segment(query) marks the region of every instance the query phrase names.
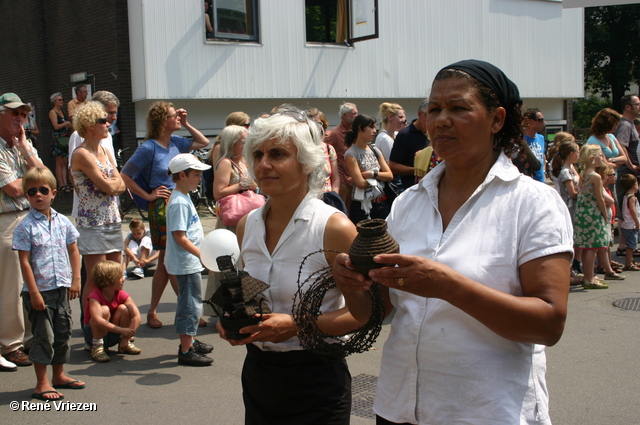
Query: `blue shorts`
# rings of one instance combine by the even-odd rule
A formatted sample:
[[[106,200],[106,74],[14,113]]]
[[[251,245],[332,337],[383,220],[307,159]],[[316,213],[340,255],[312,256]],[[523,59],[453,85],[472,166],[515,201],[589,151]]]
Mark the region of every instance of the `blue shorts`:
[[[196,336],[200,317],[202,313],[203,306],[202,297],[202,280],[201,273],[197,273],[182,275],[176,275],[178,283],[179,291],[175,320],[176,332],[180,335],[187,335]]]
[[[626,241],[626,247],[629,248],[635,249],[637,248],[638,240],[638,231],[634,229],[626,229],[622,228],[622,231],[625,237]]]

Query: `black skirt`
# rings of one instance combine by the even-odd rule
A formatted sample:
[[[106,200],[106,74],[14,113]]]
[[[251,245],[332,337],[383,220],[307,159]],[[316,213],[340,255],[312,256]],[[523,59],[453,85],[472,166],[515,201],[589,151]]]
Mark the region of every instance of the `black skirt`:
[[[252,344],[247,344],[247,352],[242,373],[243,396],[245,407],[245,425],[264,425],[268,424],[287,425],[313,424],[324,425],[349,425],[351,406],[351,377],[345,359],[326,362],[307,351],[271,352],[261,350]]]

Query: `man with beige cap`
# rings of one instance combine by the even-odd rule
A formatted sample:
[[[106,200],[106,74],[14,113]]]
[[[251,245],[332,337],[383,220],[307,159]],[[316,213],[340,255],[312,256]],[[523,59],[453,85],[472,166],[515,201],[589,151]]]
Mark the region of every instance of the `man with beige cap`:
[[[23,124],[31,108],[14,93],[5,93],[0,98],[0,266],[3,276],[0,280],[0,348],[2,354],[8,361],[20,366],[32,365],[23,351],[25,325],[20,294],[23,281],[17,252],[12,250],[12,241],[14,229],[28,212],[30,205],[22,189],[22,178],[28,169],[35,167],[44,167],[35,149],[25,135]]]

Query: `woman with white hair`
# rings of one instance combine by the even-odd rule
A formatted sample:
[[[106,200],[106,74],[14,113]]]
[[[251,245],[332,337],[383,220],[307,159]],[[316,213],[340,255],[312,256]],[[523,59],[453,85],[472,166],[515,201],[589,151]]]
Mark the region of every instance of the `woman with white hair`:
[[[253,211],[240,220],[237,229],[244,269],[253,277],[268,283],[270,287],[263,293],[273,313],[264,315],[261,323],[243,328],[239,332],[252,335],[240,341],[228,340],[233,345],[247,345],[247,351],[242,376],[246,424],[316,423],[329,424],[349,424],[351,402],[351,378],[345,360],[325,362],[302,348],[297,335],[297,326],[291,314],[293,297],[297,290],[298,268],[306,255],[319,250],[347,251],[356,235],[355,227],[346,216],[318,199],[324,184],[322,139],[319,127],[302,112],[289,106],[282,106],[272,115],[255,121],[248,135],[244,150],[249,169],[261,190],[269,199],[263,207]],[[319,325],[322,330],[333,335],[343,334],[360,326],[346,311],[341,293],[333,288],[325,295]],[[332,264],[337,254],[326,251],[307,258],[300,278],[302,282],[313,273]],[[226,339],[225,329],[218,323],[221,337]]]

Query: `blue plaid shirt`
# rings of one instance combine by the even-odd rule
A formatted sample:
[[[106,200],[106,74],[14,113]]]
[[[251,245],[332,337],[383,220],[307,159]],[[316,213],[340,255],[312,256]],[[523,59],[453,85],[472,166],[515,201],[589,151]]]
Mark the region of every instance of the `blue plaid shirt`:
[[[74,243],[79,238],[79,233],[67,217],[51,209],[51,219],[49,222],[46,216],[32,207],[28,214],[15,229],[13,237],[13,250],[30,251],[30,264],[33,271],[37,287],[40,292],[51,290],[61,287],[70,287],[72,280],[70,263],[68,255],[67,245]],[[23,291],[28,291],[26,284],[23,284]]]

